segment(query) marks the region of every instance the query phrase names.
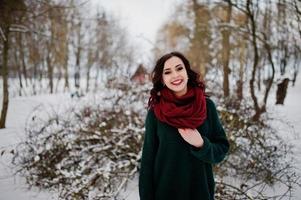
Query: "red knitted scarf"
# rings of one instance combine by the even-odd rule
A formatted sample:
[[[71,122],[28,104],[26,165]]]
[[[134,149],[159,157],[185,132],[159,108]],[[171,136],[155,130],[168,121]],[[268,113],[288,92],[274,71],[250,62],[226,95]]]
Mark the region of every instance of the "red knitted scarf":
[[[165,87],[160,92],[160,99],[158,103],[154,105],[154,112],[156,116],[159,120],[177,128],[190,128],[194,129],[201,125],[205,120],[207,116],[206,113],[206,102],[204,92],[200,87],[188,87],[187,93],[181,97],[177,97],[172,91]]]

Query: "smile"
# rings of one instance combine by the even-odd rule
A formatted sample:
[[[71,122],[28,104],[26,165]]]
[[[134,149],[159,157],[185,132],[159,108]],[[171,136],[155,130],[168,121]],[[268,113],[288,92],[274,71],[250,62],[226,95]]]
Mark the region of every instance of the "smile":
[[[183,81],[182,79],[179,79],[171,82],[172,85],[176,85],[176,86],[180,85]]]

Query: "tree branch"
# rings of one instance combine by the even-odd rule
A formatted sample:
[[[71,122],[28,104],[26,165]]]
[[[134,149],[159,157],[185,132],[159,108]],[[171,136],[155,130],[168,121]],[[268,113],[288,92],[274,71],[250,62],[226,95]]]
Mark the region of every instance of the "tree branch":
[[[0,28],[0,35],[4,42],[5,41],[7,40],[3,31],[1,27]]]

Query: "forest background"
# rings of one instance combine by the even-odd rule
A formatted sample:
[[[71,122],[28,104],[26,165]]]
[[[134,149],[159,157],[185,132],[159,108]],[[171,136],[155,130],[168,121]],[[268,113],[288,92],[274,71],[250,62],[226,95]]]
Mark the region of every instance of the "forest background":
[[[182,52],[188,57],[193,68],[201,74],[202,80],[206,83],[207,91],[218,106],[218,110],[231,144],[231,150],[226,160],[215,167],[217,182],[216,199],[295,199],[300,192],[300,160],[296,159],[301,151],[285,138],[298,136],[299,131],[283,117],[268,114],[277,106],[284,106],[285,98],[290,88],[296,87],[299,72],[301,44],[301,2],[297,0],[247,0],[239,1],[189,0],[175,1],[165,6],[171,13],[161,25],[154,40],[139,34],[139,40],[135,40],[117,15],[112,13],[90,1],[65,0],[61,1],[47,0],[32,1],[28,0],[1,0],[0,5],[0,30],[1,110],[0,127],[3,134],[10,132],[6,124],[10,106],[15,99],[33,99],[40,102],[49,99],[56,99],[54,105],[42,104],[31,104],[33,108],[27,113],[24,121],[13,120],[13,124],[22,123],[21,140],[11,144],[1,144],[1,158],[14,176],[23,177],[27,187],[53,192],[61,199],[103,199],[122,198],[121,191],[126,187],[126,183],[139,173],[139,167],[144,128],[144,120],[149,92],[151,88],[150,75],[155,60],[164,53],[175,50]],[[146,42],[150,49],[147,53],[139,41]],[[284,138],[278,125],[287,128]],[[139,31],[145,27],[136,26]]]

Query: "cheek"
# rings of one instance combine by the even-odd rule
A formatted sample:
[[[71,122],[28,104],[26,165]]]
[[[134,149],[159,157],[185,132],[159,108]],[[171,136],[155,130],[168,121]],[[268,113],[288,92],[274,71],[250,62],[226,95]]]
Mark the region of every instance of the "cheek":
[[[163,83],[164,83],[168,82],[168,75],[162,75],[162,79]]]
[[[186,71],[184,71],[181,73],[182,77],[184,77],[186,80],[188,77],[188,75]]]

